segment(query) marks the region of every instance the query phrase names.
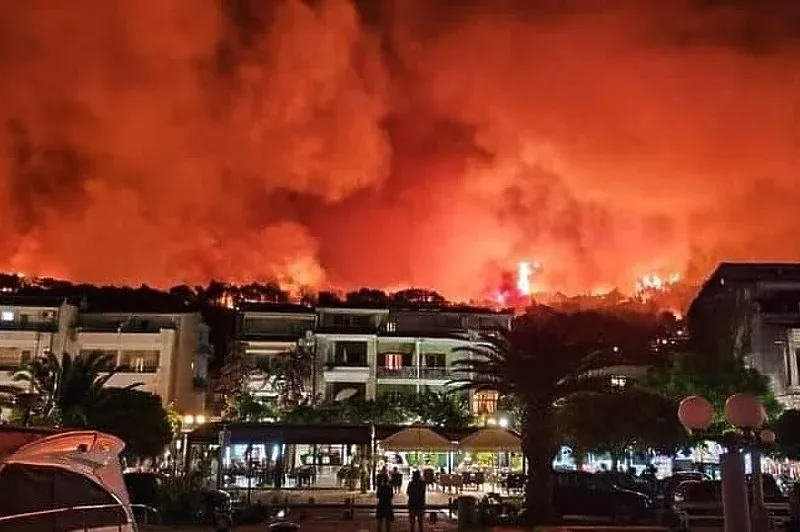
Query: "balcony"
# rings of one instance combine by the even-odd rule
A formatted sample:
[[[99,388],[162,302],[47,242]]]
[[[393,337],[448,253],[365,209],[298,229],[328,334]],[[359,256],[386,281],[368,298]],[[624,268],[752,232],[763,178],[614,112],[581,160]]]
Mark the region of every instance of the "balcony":
[[[52,333],[58,330],[58,324],[53,321],[43,321],[39,322],[33,321],[17,321],[0,321],[0,331],[26,331],[44,333]]]
[[[416,379],[418,376],[418,368],[411,366],[394,368],[380,367],[377,368],[377,378],[398,379]]]
[[[425,379],[434,380],[447,380],[452,378],[450,371],[445,367],[425,367],[421,369],[421,378]]]
[[[451,378],[449,371],[443,367],[426,367],[418,368],[414,366],[409,366],[397,368],[388,368],[379,366],[377,369],[377,377],[381,379],[418,379],[416,378],[431,380],[446,380]]]

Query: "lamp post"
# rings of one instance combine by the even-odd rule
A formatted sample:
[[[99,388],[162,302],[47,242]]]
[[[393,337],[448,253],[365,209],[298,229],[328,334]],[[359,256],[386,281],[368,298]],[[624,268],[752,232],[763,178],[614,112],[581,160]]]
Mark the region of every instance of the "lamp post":
[[[765,532],[768,528],[768,518],[764,505],[760,454],[757,447],[758,442],[771,443],[775,440],[774,432],[761,429],[766,419],[766,414],[763,406],[757,398],[748,394],[734,394],[727,399],[724,408],[724,414],[727,421],[742,431],[743,439],[728,447],[726,451],[720,458],[722,478],[722,491],[725,532],[751,532],[751,523],[755,532]],[[678,411],[679,420],[690,431],[705,431],[712,425],[714,414],[713,405],[706,399],[699,396],[689,396],[681,402]],[[740,447],[747,447],[751,452],[751,465],[753,473],[753,487],[752,524],[750,518],[744,462]]]

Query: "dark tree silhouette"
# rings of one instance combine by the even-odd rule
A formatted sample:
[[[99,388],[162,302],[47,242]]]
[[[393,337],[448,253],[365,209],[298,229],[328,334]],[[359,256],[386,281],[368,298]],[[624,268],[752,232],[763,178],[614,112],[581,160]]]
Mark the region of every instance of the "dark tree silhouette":
[[[552,501],[552,464],[561,443],[556,414],[558,405],[578,394],[587,393],[616,393],[617,389],[611,384],[608,369],[632,359],[640,360],[644,352],[654,351],[660,327],[656,318],[650,315],[589,311],[565,313],[546,307],[537,307],[515,320],[510,331],[499,330],[483,335],[478,344],[458,349],[470,355],[453,364],[460,378],[453,382],[463,389],[496,391],[501,395],[517,395],[524,407],[521,428],[524,453],[531,464],[526,487],[526,512],[531,525],[550,524],[554,519]]]

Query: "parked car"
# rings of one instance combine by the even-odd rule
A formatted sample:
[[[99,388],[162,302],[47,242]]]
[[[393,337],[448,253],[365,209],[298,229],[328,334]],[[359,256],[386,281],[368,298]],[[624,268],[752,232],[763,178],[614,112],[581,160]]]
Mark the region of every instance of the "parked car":
[[[0,433],[0,530],[38,531],[65,530],[135,532],[135,526],[128,495],[123,479],[119,456],[125,444],[116,437],[94,431],[75,431],[57,432],[2,426]]]
[[[681,484],[687,481],[693,481],[712,480],[702,473],[698,472],[684,471],[686,472],[677,472],[659,481],[657,487],[656,502],[660,508],[669,508],[672,506],[675,492]]]
[[[646,495],[635,491],[624,489],[614,484],[606,475],[598,475],[580,471],[556,471],[555,478],[553,496],[555,508],[560,516],[565,517],[576,516],[609,519],[617,523],[629,523],[652,518],[652,502]]]
[[[721,481],[687,481],[681,484],[675,493],[672,506],[672,510],[681,528],[686,529],[697,527],[722,527],[723,521],[722,486]],[[772,528],[779,529],[789,521],[790,513],[788,498],[783,495],[778,488],[773,478],[768,475],[764,475],[764,498],[765,506]],[[748,484],[750,497],[752,498],[752,484]]]

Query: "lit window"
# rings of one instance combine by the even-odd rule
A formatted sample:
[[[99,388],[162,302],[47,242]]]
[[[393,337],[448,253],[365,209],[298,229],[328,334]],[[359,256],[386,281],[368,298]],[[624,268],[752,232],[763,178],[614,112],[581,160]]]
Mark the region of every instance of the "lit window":
[[[400,370],[403,366],[403,358],[401,354],[385,354],[385,368],[391,370]]]
[[[0,320],[5,321],[13,321],[14,319],[14,312],[10,311],[2,311],[0,314]]]
[[[477,414],[492,414],[496,412],[499,393],[492,391],[482,391],[480,392],[476,392],[473,396],[473,412]]]

